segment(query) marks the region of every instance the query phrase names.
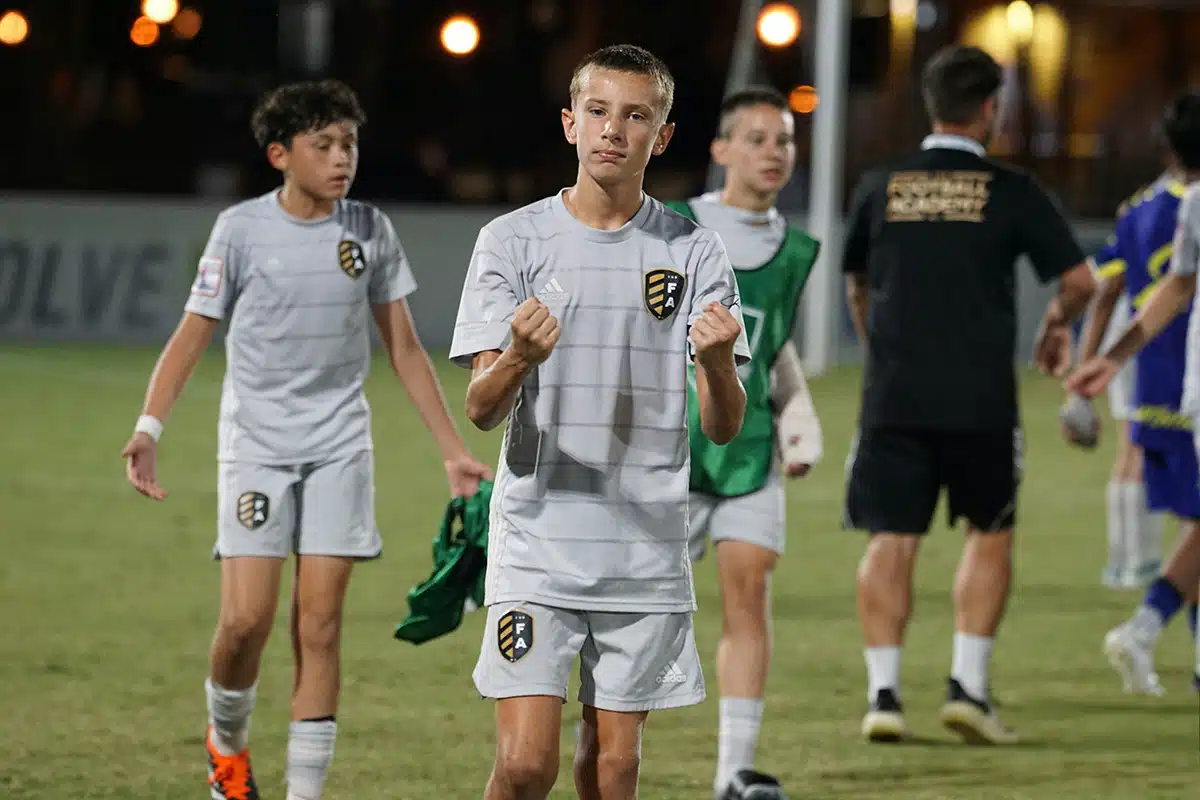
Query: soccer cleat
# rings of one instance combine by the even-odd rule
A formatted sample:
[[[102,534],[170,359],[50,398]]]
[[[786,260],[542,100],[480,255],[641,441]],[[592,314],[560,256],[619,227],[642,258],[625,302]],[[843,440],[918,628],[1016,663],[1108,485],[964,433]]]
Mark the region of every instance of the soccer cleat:
[[[948,682],[947,700],[940,710],[940,718],[945,727],[960,736],[965,743],[973,745],[1009,745],[1018,743],[1019,738],[1015,732],[1003,724],[990,704],[986,701],[970,696],[958,681],[952,678]]]
[[[234,756],[226,756],[219,752],[212,741],[212,728],[210,727],[206,736],[206,746],[209,767],[208,776],[211,800],[261,800],[254,780],[247,749]]]
[[[717,800],[787,800],[787,796],[783,791],[778,780],[772,776],[750,769],[744,769],[738,771]]]
[[[861,728],[862,734],[868,742],[881,743],[891,743],[903,741],[909,738],[910,734],[904,718],[902,706],[892,689],[885,688],[879,690],[867,713],[863,718]]]
[[[1128,622],[1109,631],[1104,640],[1104,651],[1110,663],[1121,678],[1126,693],[1159,696],[1165,694],[1154,667],[1153,647],[1140,637]]]

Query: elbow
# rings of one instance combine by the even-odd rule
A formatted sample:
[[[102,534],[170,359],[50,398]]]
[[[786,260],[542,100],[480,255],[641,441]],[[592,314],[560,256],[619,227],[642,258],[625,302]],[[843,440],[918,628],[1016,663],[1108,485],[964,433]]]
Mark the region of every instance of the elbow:
[[[703,425],[702,428],[704,434],[707,439],[717,445],[725,445],[732,441],[740,430],[740,424],[736,426],[730,425]]]
[[[701,429],[706,438],[713,443],[719,445],[725,445],[732,441],[741,431],[743,425],[745,409],[745,396],[743,391],[737,401],[736,406],[724,411],[724,413],[702,415],[701,422]]]
[[[482,431],[489,431],[495,427],[497,423],[493,415],[489,413],[490,410],[468,395],[465,411],[468,418],[473,425],[478,429]]]

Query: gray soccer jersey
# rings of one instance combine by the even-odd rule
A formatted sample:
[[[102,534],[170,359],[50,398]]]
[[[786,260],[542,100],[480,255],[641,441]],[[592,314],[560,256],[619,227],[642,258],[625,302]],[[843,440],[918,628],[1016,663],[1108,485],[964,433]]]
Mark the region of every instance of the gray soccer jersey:
[[[636,216],[619,230],[603,231],[584,226],[566,208],[561,193],[492,221],[481,230],[465,281],[450,357],[467,367],[476,353],[506,348],[515,307],[537,295],[560,321],[561,337],[551,356],[527,377],[508,422],[494,489],[485,596],[488,603],[525,600],[568,609],[641,612],[693,611],[695,604],[687,547],[689,455],[685,392],[689,326],[713,300],[721,302],[742,322],[734,275],[719,237],[647,197]],[[734,346],[739,364],[750,358],[744,334]]]
[[[738,270],[752,270],[762,267],[777,255],[787,235],[787,221],[775,208],[762,213],[728,206],[721,201],[720,192],[710,192],[690,200],[690,205],[700,224],[717,232],[723,241],[732,265]]]
[[[323,461],[370,449],[370,411],[362,388],[370,360],[370,304],[386,304],[410,294],[417,286],[390,221],[375,207],[355,201],[339,201],[332,216],[311,222],[291,217],[279,206],[276,191],[227,209],[219,215],[202,258],[185,311],[216,319],[228,319],[227,364],[220,405],[219,460],[286,465]]]
[[[1185,275],[1196,275],[1200,265],[1200,183],[1193,183],[1189,187],[1180,205],[1177,228],[1172,251],[1172,271]],[[1181,411],[1194,417],[1200,416],[1200,314],[1193,312],[1189,322],[1185,378],[1181,406]]]

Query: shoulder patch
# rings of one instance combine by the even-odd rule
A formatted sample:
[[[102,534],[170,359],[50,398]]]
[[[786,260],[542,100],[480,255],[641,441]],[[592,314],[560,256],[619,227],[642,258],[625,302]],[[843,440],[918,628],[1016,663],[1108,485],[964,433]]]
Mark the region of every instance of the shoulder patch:
[[[213,256],[204,256],[199,260],[197,275],[192,290],[194,294],[211,297],[216,297],[219,293],[223,277],[224,260],[219,257]]]

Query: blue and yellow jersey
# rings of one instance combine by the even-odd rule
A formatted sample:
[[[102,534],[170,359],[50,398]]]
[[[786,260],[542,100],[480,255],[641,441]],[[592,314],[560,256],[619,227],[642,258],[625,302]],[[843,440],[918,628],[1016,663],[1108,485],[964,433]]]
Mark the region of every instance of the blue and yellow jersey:
[[[1169,271],[1179,208],[1186,187],[1180,182],[1161,179],[1125,202],[1120,210],[1113,239],[1092,258],[1097,279],[1123,273],[1125,282],[1125,299],[1133,313],[1137,312],[1152,294],[1158,283]],[[1156,449],[1184,445],[1192,447],[1190,419],[1179,412],[1186,362],[1187,334],[1191,307],[1142,348],[1137,357],[1133,440],[1141,446]]]

